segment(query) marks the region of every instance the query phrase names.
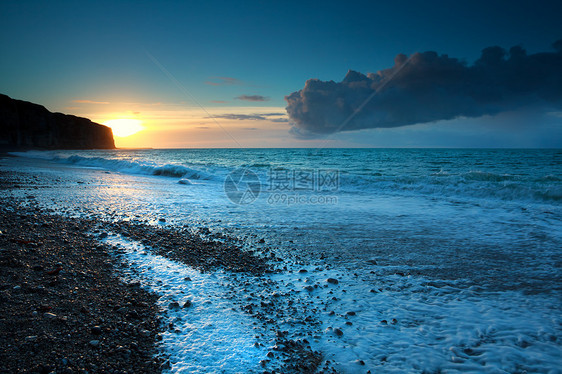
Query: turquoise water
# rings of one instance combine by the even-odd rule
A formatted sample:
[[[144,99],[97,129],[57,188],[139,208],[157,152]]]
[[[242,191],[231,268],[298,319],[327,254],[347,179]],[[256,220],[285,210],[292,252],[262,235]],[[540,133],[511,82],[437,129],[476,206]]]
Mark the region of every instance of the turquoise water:
[[[176,222],[204,225],[231,230],[238,236],[253,231],[268,237],[286,255],[322,256],[357,266],[374,257],[387,264],[440,265],[430,273],[447,278],[464,278],[502,288],[530,287],[530,291],[560,287],[560,251],[562,240],[562,150],[462,149],[182,149],[177,150],[70,151],[27,154],[79,166],[96,167],[124,174],[160,176],[152,179],[181,192],[175,198],[159,202],[157,197],[143,197]],[[246,168],[254,173],[261,187],[255,201],[241,205],[231,202],[224,190],[226,177],[237,168]],[[322,175],[332,177],[322,187],[318,184]],[[296,238],[300,246],[288,245]],[[169,186],[181,180],[185,184]],[[541,269],[533,272],[534,264]]]
[[[49,161],[65,176],[87,181],[78,188],[56,186],[37,193],[37,200],[62,212],[84,215],[97,215],[104,219],[138,219],[156,224],[161,217],[170,225],[186,225],[194,230],[207,230],[241,238],[249,250],[268,250],[298,266],[313,266],[308,280],[332,274],[349,285],[340,297],[341,310],[359,310],[357,319],[340,340],[318,339],[318,348],[335,361],[342,372],[354,372],[353,357],[360,357],[376,370],[394,368],[397,372],[445,369],[482,372],[558,372],[562,338],[562,150],[460,149],[186,149],[178,150],[140,150],[29,152],[18,156]],[[382,319],[391,319],[393,315],[405,323],[389,331],[373,328]],[[468,348],[483,350],[478,356],[461,353]],[[318,318],[325,319],[319,306]],[[371,289],[384,291],[371,294]]]

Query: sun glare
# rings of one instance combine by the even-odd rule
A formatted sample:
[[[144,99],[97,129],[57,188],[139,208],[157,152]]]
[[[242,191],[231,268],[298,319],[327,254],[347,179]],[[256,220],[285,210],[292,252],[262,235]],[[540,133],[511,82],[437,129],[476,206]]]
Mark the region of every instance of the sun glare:
[[[135,119],[115,119],[104,122],[103,124],[111,128],[115,136],[120,137],[126,137],[134,134],[144,129],[145,128],[141,125],[142,121]]]

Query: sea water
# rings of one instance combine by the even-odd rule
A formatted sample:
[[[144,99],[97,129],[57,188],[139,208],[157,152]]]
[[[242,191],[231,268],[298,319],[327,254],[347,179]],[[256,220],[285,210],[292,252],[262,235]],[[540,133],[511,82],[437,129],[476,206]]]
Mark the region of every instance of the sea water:
[[[250,294],[259,294],[265,301],[274,283],[277,294],[300,306],[302,316],[318,322],[314,327],[299,330],[294,323],[277,322],[295,336],[307,336],[312,345],[341,372],[434,372],[438,371],[509,372],[560,372],[562,353],[562,155],[561,150],[453,149],[185,149],[173,150],[61,151],[17,153],[24,161],[10,160],[10,166],[36,173],[47,185],[33,192],[36,201],[65,215],[95,215],[105,220],[140,220],[152,224],[186,226],[203,235],[225,234],[240,239],[246,249],[264,253],[271,250],[288,264],[287,270],[269,276],[268,283],[256,282],[251,288],[235,285],[248,283],[237,278],[227,282],[223,273],[203,283],[213,295],[221,286],[233,296],[213,305],[222,305],[221,310],[238,310]],[[212,347],[221,331],[220,325],[210,334],[196,334],[199,340],[181,339],[169,346],[188,346],[176,351],[172,371],[212,371],[217,354],[227,358],[234,352],[220,348],[210,361],[187,365],[194,360],[177,356]],[[158,281],[173,280],[176,275],[190,270],[184,267],[170,271],[172,265],[142,267],[146,283],[167,300],[170,291],[157,288]],[[249,360],[233,361],[222,369],[226,372],[256,371],[256,359],[265,352],[248,351]],[[266,331],[257,338],[251,324],[234,312],[233,320],[240,321],[235,333],[241,339],[271,339]],[[131,251],[129,267],[137,266],[133,256],[139,243],[121,244]],[[178,336],[192,335],[196,320],[184,323],[192,330],[179,330]],[[338,285],[326,284],[326,278],[338,278]],[[233,334],[231,329],[224,329],[224,335]],[[163,260],[149,259],[151,265]]]

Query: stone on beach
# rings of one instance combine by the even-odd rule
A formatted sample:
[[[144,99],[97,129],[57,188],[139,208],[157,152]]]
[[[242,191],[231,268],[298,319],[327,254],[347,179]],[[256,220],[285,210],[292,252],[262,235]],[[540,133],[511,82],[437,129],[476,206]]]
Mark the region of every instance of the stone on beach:
[[[181,308],[180,307],[179,303],[174,301],[174,302],[169,303],[168,308],[172,310],[176,310]]]
[[[100,341],[98,340],[91,340],[89,343],[90,346],[94,347],[98,347],[100,345]]]
[[[49,275],[58,275],[63,268],[62,265],[58,265],[53,269],[49,271],[45,272]]]

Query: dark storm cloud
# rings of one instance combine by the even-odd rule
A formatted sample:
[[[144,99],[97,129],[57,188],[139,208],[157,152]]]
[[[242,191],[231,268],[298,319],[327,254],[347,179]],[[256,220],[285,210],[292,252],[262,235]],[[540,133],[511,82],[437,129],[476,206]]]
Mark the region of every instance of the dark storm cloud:
[[[259,95],[242,95],[235,98],[235,99],[247,101],[258,102],[268,101],[269,99],[269,97],[267,97]]]
[[[416,53],[409,57],[399,53],[393,67],[374,73],[364,74],[350,70],[342,82],[326,81],[311,79],[306,82],[304,88],[285,97],[288,104],[286,109],[293,126],[291,133],[299,137],[309,137],[314,135],[371,128],[387,128],[452,119],[460,117],[476,117],[514,110],[526,106],[562,107],[562,39],[553,44],[555,51],[530,54],[520,47],[513,47],[508,51],[496,46],[484,49],[480,58],[470,66],[460,60],[432,52]]]

